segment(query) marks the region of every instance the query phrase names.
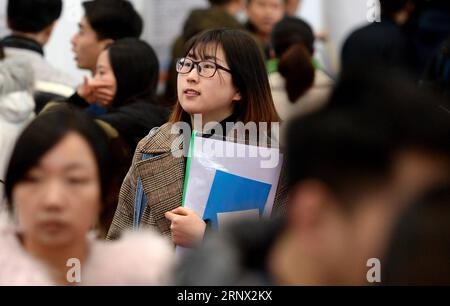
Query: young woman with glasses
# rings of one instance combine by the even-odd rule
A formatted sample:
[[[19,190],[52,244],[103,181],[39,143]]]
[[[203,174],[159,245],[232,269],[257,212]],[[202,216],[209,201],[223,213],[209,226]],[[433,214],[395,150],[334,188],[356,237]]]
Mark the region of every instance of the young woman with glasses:
[[[110,239],[115,239],[125,230],[134,226],[154,228],[163,235],[171,238],[175,246],[192,247],[202,240],[207,224],[191,210],[181,207],[182,201],[186,160],[182,157],[174,157],[173,148],[183,150],[183,136],[171,133],[172,125],[182,122],[193,124],[193,115],[202,115],[203,126],[212,122],[220,123],[223,127],[227,123],[258,123],[265,122],[270,127],[272,123],[279,121],[273,102],[262,54],[254,40],[247,34],[238,30],[218,29],[205,32],[193,38],[187,45],[185,57],[178,60],[177,68],[178,74],[178,101],[173,111],[169,122],[147,137],[138,146],[132,166],[123,184],[116,214],[108,235]],[[275,201],[274,214],[283,213],[285,199],[284,184],[280,184]],[[134,214],[137,201],[144,198],[142,216],[137,223]]]

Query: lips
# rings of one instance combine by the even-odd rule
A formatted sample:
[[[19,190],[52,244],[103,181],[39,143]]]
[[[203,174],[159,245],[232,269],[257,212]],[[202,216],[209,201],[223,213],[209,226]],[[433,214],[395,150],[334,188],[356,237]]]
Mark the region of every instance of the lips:
[[[59,220],[49,220],[42,222],[39,224],[41,229],[42,229],[50,233],[54,233],[59,232],[64,229],[67,225],[67,224]]]
[[[187,89],[183,91],[186,96],[192,97],[196,97],[201,95],[201,93],[200,92],[193,89]]]

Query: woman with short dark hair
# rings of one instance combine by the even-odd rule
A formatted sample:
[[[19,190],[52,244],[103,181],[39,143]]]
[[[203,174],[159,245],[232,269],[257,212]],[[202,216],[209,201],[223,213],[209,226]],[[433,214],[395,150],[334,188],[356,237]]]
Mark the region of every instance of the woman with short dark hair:
[[[159,285],[168,280],[172,260],[170,247],[158,237],[148,233],[134,234],[115,244],[105,244],[96,240],[90,233],[97,225],[108,193],[110,174],[110,154],[106,135],[85,113],[63,107],[48,112],[40,116],[28,126],[18,140],[7,172],[5,189],[10,215],[0,217],[0,285],[50,285],[54,284],[113,285]]]

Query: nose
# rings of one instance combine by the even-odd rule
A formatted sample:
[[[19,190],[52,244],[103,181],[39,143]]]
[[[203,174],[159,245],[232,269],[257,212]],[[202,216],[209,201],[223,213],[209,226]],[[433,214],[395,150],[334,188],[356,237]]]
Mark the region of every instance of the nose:
[[[199,76],[200,78],[198,71],[199,67],[198,64],[194,63],[193,65],[194,65],[193,69],[187,74],[187,81],[191,83],[197,83],[199,80]]]
[[[274,8],[269,5],[265,5],[264,8],[264,15],[267,19],[268,18],[271,16],[274,9]]]
[[[53,181],[48,181],[42,189],[42,198],[43,204],[46,209],[53,210],[61,210],[66,203],[66,199],[64,195],[65,194],[63,186],[58,181],[52,180]]]
[[[72,46],[74,46],[75,48],[77,37],[79,35],[76,34],[72,36],[71,41]]]

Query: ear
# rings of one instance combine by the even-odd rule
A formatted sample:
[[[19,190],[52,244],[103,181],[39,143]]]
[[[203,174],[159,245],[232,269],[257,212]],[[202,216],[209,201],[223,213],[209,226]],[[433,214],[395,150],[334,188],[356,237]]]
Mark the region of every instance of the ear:
[[[318,231],[327,214],[332,196],[327,187],[321,182],[314,180],[309,180],[301,183],[295,187],[289,200],[290,214],[289,212],[290,223],[299,235],[315,236],[314,233]]]
[[[232,101],[237,102],[241,101],[242,99],[241,93],[237,90],[236,91],[236,92],[234,96],[233,97]]]
[[[44,32],[47,37],[49,38],[53,32],[54,29],[56,25],[56,21],[54,22],[46,28],[45,28]]]
[[[114,40],[112,39],[107,38],[109,39],[104,39],[100,41],[101,46],[102,50],[106,49],[108,46],[114,43]]]
[[[50,39],[51,36],[56,25],[56,21],[55,21],[40,32],[38,37],[38,42],[42,45],[46,45]]]

